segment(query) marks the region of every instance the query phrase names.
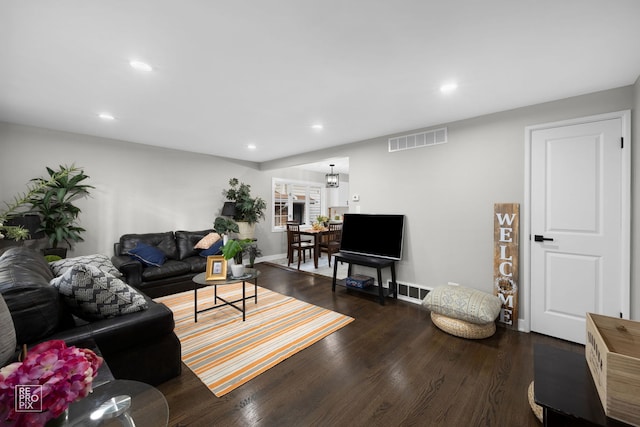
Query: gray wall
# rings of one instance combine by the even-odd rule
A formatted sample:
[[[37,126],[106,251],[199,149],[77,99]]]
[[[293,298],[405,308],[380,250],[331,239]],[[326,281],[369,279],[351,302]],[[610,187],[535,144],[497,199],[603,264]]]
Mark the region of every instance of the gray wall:
[[[210,228],[224,201],[222,191],[232,176],[251,183],[262,183],[262,176],[255,164],[231,161],[226,159],[82,135],[47,130],[4,123],[0,125],[0,141],[2,156],[0,160],[0,200],[9,201],[16,193],[25,191],[25,184],[32,178],[46,174],[45,166],[56,167],[61,164],[73,163],[84,168],[95,188],[90,198],[77,201],[82,211],[80,224],[88,230],[84,235],[85,241],[77,244],[72,254],[104,253],[113,254],[113,244],[121,234],[167,231],[180,229],[195,230]],[[264,244],[270,250],[277,249]]]
[[[360,202],[351,205],[351,210],[366,213],[404,213],[407,217],[404,258],[398,267],[399,281],[432,287],[452,281],[487,291],[492,291],[493,204],[499,202],[524,203],[524,127],[531,125],[626,109],[639,110],[640,83],[630,86],[446,124],[449,138],[448,144],[394,153],[388,153],[386,136],[258,165],[221,158],[11,124],[0,124],[0,201],[9,201],[16,193],[24,191],[27,180],[44,174],[45,167],[74,162],[85,169],[95,187],[92,198],[80,201],[82,226],[87,228],[86,242],[78,244],[73,254],[102,253],[111,254],[113,242],[123,233],[210,228],[224,201],[221,193],[230,177],[236,177],[252,185],[254,193],[271,202],[271,177],[311,180],[318,176],[288,167],[340,156],[350,157],[349,192],[360,195]],[[632,318],[640,319],[637,258],[640,188],[638,174],[633,173]],[[284,234],[270,232],[271,215],[257,227],[257,237],[265,256],[285,253]],[[638,150],[634,150],[632,170],[640,162]],[[633,114],[634,129],[640,124]]]
[[[76,164],[84,169],[95,189],[91,191],[91,197],[76,202],[82,211],[79,223],[88,231],[82,235],[86,240],[77,244],[69,256],[97,253],[112,254],[114,242],[123,234],[167,231],[172,230],[197,230],[211,228],[224,202],[222,191],[228,187],[228,180],[233,176],[251,185],[253,195],[263,197],[271,207],[271,177],[322,182],[324,175],[290,168],[260,172],[257,164],[218,157],[161,148],[126,142],[0,122],[0,202],[10,202],[14,196],[25,191],[30,179],[46,175],[46,166],[54,168],[61,164]],[[271,214],[267,211],[267,218],[258,224],[255,233],[264,256],[285,253],[284,233],[271,233]]]
[[[638,83],[635,88],[630,86],[436,126],[448,126],[448,144],[391,153],[387,150],[388,135],[330,150],[313,153],[316,157],[345,156],[350,157],[350,192],[360,194],[360,202],[350,205],[353,212],[358,205],[361,213],[404,213],[407,217],[404,258],[398,267],[399,281],[433,287],[451,281],[491,292],[493,272],[493,203],[524,203],[524,130],[526,126],[627,109],[638,108]],[[632,281],[632,318],[640,319],[637,266]],[[301,161],[311,161],[313,156],[309,154],[262,164],[261,168],[282,167]],[[640,188],[636,174],[633,185],[635,205],[634,224],[639,224],[638,203]],[[638,232],[635,226],[631,260],[637,259]],[[523,318],[526,307],[521,301],[519,318]],[[632,168],[639,163],[637,150],[635,150]],[[412,133],[423,129],[418,129],[401,133]]]

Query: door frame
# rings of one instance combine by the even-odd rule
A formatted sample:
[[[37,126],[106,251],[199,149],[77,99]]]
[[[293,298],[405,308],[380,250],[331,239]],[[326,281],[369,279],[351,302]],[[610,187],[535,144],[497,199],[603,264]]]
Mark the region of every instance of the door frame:
[[[524,201],[521,242],[526,242],[522,246],[523,251],[522,264],[521,289],[523,290],[521,304],[526,309],[521,311],[523,317],[518,320],[519,330],[526,332],[531,332],[531,175],[532,171],[531,158],[531,151],[532,135],[534,131],[581,124],[612,119],[621,119],[622,133],[624,144],[621,160],[621,188],[622,242],[620,266],[622,281],[620,290],[622,303],[621,312],[624,319],[630,319],[630,260],[631,228],[631,109],[614,112],[529,126],[525,127],[525,162],[524,166],[525,176]]]

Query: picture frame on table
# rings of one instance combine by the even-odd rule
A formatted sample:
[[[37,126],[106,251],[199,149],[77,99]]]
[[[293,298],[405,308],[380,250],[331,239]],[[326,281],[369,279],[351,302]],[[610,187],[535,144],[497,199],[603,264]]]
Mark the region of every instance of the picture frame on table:
[[[208,256],[207,259],[205,278],[207,280],[225,280],[227,275],[227,260],[221,255],[215,255],[213,256]]]

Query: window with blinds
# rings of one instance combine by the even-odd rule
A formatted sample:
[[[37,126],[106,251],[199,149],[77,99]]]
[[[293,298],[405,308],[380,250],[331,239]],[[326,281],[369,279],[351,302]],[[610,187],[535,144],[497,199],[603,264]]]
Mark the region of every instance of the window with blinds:
[[[287,221],[294,221],[302,225],[311,225],[323,211],[322,189],[322,184],[314,183],[307,183],[283,179],[273,178],[273,231],[285,230]]]
[[[274,227],[285,227],[288,220],[289,210],[289,201],[287,187],[286,183],[274,183],[273,200],[273,204],[274,210],[273,215]]]

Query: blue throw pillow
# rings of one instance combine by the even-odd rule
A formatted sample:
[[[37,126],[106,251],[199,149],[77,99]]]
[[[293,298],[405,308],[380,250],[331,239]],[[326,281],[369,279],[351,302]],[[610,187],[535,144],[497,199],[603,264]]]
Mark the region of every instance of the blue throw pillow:
[[[160,267],[166,260],[166,255],[159,249],[155,247],[139,242],[138,242],[136,247],[128,251],[127,254],[146,265],[151,266],[155,266]]]
[[[212,255],[217,255],[221,253],[221,249],[224,243],[222,239],[220,239],[209,247],[208,249],[203,250],[200,252],[200,256],[205,257]]]

